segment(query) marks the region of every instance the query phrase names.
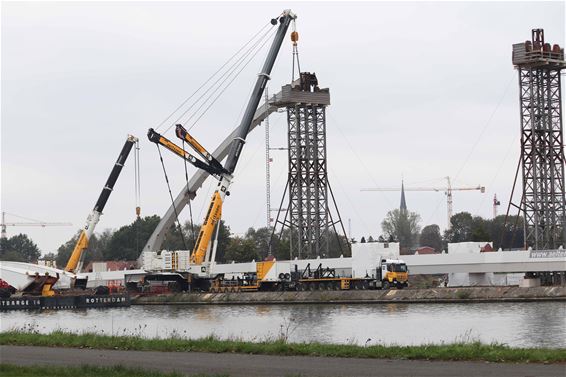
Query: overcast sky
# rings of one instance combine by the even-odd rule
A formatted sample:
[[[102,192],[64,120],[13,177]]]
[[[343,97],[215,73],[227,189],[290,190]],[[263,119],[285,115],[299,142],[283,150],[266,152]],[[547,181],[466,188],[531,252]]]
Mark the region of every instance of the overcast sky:
[[[493,194],[501,200],[500,214],[506,210],[520,149],[517,74],[511,63],[511,45],[530,38],[531,28],[544,27],[547,42],[565,44],[564,2],[396,3],[134,3],[2,3],[1,28],[1,159],[2,177],[1,210],[50,222],[71,221],[74,227],[8,228],[9,237],[23,231],[30,235],[44,253],[54,251],[75,233],[91,210],[128,133],[139,136],[141,144],[141,206],[143,215],[163,214],[171,203],[155,147],[146,139],[147,128],[156,126],[271,18],[290,6],[297,15],[301,69],[316,72],[321,86],[330,88],[332,104],[327,110],[329,176],[346,229],[351,218],[352,237],[381,235],[380,223],[388,211],[399,206],[399,193],[360,192],[361,187],[399,187],[403,176],[406,186],[444,186],[443,176],[451,176],[454,186],[486,185],[486,192],[454,192],[454,210],[491,218]],[[248,227],[266,226],[264,127],[258,127],[249,137],[222,215],[235,234],[244,233]],[[265,54],[253,61],[191,132],[208,149],[213,150],[240,121],[241,114]],[[133,158],[128,161],[98,225],[97,232],[130,223],[135,217]],[[434,223],[446,228],[446,197],[440,192],[410,192],[406,194],[408,207],[422,216],[422,226]],[[269,84],[272,93],[291,80],[291,40],[285,39]],[[279,205],[286,179],[287,159],[285,151],[274,151],[272,169],[272,207]],[[185,182],[183,161],[166,152],[165,161],[175,196]],[[286,121],[284,113],[271,116],[272,146],[286,146]],[[194,205],[195,221],[200,222],[211,192],[210,178],[204,185]],[[189,218],[187,209],[181,215],[183,221]]]

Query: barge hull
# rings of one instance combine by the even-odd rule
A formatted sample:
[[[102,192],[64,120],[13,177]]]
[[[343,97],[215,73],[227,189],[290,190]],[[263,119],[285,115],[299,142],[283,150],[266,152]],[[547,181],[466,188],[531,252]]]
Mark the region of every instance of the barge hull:
[[[119,307],[130,307],[130,297],[126,294],[113,294],[111,295],[88,295],[56,296],[47,297],[39,296],[26,296],[6,298],[0,299],[0,311],[13,310],[56,310],[75,309],[96,308]]]

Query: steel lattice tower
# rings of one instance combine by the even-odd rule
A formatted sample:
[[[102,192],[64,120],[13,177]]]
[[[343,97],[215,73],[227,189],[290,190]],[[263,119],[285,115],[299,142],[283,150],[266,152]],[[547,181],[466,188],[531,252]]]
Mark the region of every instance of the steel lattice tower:
[[[289,189],[290,217],[291,229],[291,242],[292,254],[301,258],[308,258],[327,255],[329,247],[328,242],[329,218],[328,209],[328,187],[326,167],[326,133],[325,106],[317,104],[299,104],[287,108],[288,126]]]
[[[287,212],[283,221],[278,223],[290,229],[290,256],[302,259],[329,256],[330,237],[332,233],[337,234],[335,225],[340,223],[344,236],[345,232],[328,180],[327,170],[326,125],[326,106],[330,104],[329,89],[319,89],[316,75],[303,72],[298,80],[290,86],[284,87],[284,93],[289,100],[286,105],[288,125],[288,178],[287,187],[289,194]],[[336,220],[334,222],[329,206],[330,199],[336,211]]]
[[[524,217],[525,246],[538,250],[555,249],[566,242],[566,210],[564,164],[564,152],[561,104],[561,86],[560,71],[566,67],[563,50],[557,45],[552,46],[544,41],[544,33],[542,29],[533,29],[532,40],[513,45],[513,63],[518,70],[521,126],[521,160],[523,193],[519,207]]]

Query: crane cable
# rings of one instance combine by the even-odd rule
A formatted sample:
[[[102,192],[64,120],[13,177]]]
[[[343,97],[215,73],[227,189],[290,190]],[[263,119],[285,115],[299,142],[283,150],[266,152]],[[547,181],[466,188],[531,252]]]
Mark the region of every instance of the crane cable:
[[[207,84],[236,56],[267,27],[271,24],[268,22],[255,34],[238,50],[220,67],[198,88],[188,97],[174,110],[164,119],[161,121],[155,129],[158,130],[178,111]]]
[[[140,197],[141,197],[140,190],[140,170],[139,149],[140,151],[139,140],[135,142],[134,149],[134,169],[135,201],[136,209],[135,207],[136,217],[135,223],[136,239],[136,251],[140,251],[139,245],[140,237],[140,216],[141,212]]]
[[[293,30],[291,33],[291,40],[293,44],[292,61],[292,71],[291,84],[294,80],[295,64],[295,60],[297,61],[297,65],[298,75],[300,77],[301,70],[300,68],[299,55],[298,48],[297,44],[299,39],[299,35],[297,31],[296,30],[296,23],[294,19],[292,25]]]
[[[169,181],[168,176],[166,172],[165,166],[160,149],[159,144],[156,143],[161,163],[165,178],[168,189],[175,215],[175,217],[177,225],[183,244],[185,251],[187,248],[187,246],[179,219],[178,212],[176,208]]]
[[[192,129],[214,104],[224,93],[239,76],[242,72],[251,62],[270,39],[268,38],[263,41],[260,39],[249,51],[244,57],[244,58],[235,65],[224,79],[219,85],[205,100],[191,116],[182,124],[186,125],[194,116],[196,116],[198,111],[203,108],[216,92],[221,89],[225,82],[230,79],[230,80],[219,93],[208,105],[204,110],[188,128],[188,130]],[[236,71],[248,57],[250,57],[237,72]],[[236,72],[234,76],[231,79],[229,78]],[[257,49],[258,44],[261,43],[260,47]],[[275,34],[276,30],[270,33]],[[252,52],[255,47],[256,51]],[[267,36],[266,32],[265,36]]]

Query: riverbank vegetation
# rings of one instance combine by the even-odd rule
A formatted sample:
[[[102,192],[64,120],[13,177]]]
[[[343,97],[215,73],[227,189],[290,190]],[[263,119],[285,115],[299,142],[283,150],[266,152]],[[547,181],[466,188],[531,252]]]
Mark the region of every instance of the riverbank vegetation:
[[[0,364],[0,375],[3,377],[74,377],[78,376],[85,377],[180,377],[184,375],[173,371],[168,373],[135,368],[129,368],[121,366],[104,367],[90,366],[92,365],[78,367],[66,366],[19,366],[8,364]],[[206,377],[209,375],[194,375],[194,377]],[[220,377],[224,375],[214,375],[214,377]]]
[[[333,357],[364,358],[464,361],[512,362],[525,363],[545,363],[566,362],[566,349],[536,348],[513,348],[503,344],[486,344],[472,340],[464,340],[452,343],[430,344],[415,346],[407,346],[371,344],[368,339],[368,345],[307,343],[288,343],[286,337],[260,342],[249,342],[236,339],[222,340],[212,336],[196,339],[189,339],[174,335],[166,339],[150,339],[137,336],[113,336],[88,333],[79,334],[62,331],[58,331],[48,334],[40,334],[33,332],[11,331],[0,333],[0,345],[64,347],[102,349],[189,352],[238,353],[276,355],[291,355]]]

